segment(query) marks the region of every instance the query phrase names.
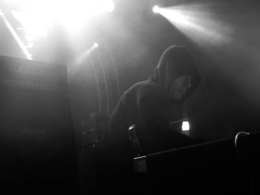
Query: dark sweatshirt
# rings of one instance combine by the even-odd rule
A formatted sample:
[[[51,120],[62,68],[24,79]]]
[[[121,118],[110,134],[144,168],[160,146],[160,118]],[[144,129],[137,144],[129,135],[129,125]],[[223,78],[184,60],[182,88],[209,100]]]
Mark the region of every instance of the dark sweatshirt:
[[[201,142],[199,140],[185,135],[176,130],[170,128],[170,106],[184,102],[188,98],[189,98],[200,83],[200,77],[193,58],[185,48],[177,46],[170,46],[163,54],[160,59],[158,64],[154,70],[154,74],[146,80],[135,84],[126,91],[124,92],[112,114],[110,120],[109,129],[105,134],[103,141],[102,141],[100,153],[101,159],[115,165],[119,164],[127,160],[132,158],[136,155],[129,139],[128,132],[128,126],[135,124],[136,134],[144,155],[167,150],[175,148],[179,148],[196,144]],[[170,85],[172,81],[181,76],[191,76],[191,86],[185,94],[180,100],[174,100],[169,98],[168,91]]]

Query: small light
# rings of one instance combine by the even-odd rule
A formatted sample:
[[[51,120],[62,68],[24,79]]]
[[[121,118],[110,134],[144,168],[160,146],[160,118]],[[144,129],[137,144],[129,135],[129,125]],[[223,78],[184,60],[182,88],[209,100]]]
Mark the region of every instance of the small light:
[[[98,43],[94,43],[94,48],[97,48],[98,47]]]
[[[189,122],[187,121],[183,121],[182,124],[182,131],[189,131],[190,127]]]
[[[160,9],[161,8],[157,5],[156,4],[153,8],[153,12],[155,13],[159,13]]]

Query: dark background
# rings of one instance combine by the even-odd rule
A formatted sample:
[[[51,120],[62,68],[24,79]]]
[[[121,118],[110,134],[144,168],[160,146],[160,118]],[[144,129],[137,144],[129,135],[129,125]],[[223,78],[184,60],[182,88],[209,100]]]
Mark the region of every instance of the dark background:
[[[186,107],[191,127],[191,136],[203,136],[208,140],[214,140],[231,137],[241,130],[251,132],[257,132],[260,126],[258,117],[260,109],[259,101],[260,93],[259,85],[260,41],[260,3],[255,0],[236,0],[232,1],[218,0],[209,0],[205,1],[199,0],[142,0],[137,1],[125,0],[115,0],[115,8],[114,12],[93,19],[90,25],[84,27],[79,34],[73,36],[62,26],[57,24],[50,29],[47,37],[37,39],[31,52],[34,60],[67,65],[68,69],[69,96],[75,132],[80,144],[81,126],[81,121],[86,119],[93,113],[109,116],[123,91],[136,82],[147,78],[153,71],[163,51],[170,45],[177,44],[185,47],[191,52],[195,59],[203,80],[198,89],[185,105],[180,105],[173,109],[179,112],[171,117],[173,121],[182,118],[182,108]],[[210,19],[217,22],[210,24],[199,24],[205,28],[198,33],[201,38],[205,30],[211,29],[217,32],[216,36],[199,40],[198,37],[192,37],[186,34],[163,17],[152,12],[152,7],[156,4],[165,7],[190,4],[190,3],[198,5],[207,13],[211,15]],[[0,55],[4,55],[21,58],[26,58],[7,28],[3,20],[0,16]],[[10,12],[13,9],[22,9],[4,1],[2,5],[2,11],[14,27],[19,27],[21,24],[13,18]],[[99,43],[99,48],[92,51],[89,56],[80,61],[76,62],[78,56],[92,46],[94,42]],[[218,41],[217,35],[228,37],[227,41]],[[21,31],[16,31],[21,38],[25,35]]]

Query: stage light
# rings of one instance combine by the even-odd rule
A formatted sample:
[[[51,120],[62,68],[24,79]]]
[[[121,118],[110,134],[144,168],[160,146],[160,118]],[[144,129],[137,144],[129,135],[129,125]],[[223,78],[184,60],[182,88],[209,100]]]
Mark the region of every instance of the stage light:
[[[182,124],[182,131],[189,131],[190,127],[189,122],[187,121],[183,121]]]
[[[94,43],[94,48],[97,48],[98,47],[98,43]]]
[[[155,13],[159,13],[160,9],[161,8],[157,5],[156,4],[153,8],[153,12]]]
[[[192,40],[197,43],[201,45],[202,44],[212,44],[217,46],[221,46],[224,44],[228,44],[233,40],[230,36],[232,33],[232,28],[220,21],[209,11],[207,5],[194,4],[190,5],[186,5],[163,8],[160,8],[159,13],[161,15],[164,17],[177,28]]]

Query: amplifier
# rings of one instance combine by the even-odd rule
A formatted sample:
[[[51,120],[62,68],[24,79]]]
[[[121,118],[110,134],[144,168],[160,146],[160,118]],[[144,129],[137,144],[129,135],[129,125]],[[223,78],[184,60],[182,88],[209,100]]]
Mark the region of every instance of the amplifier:
[[[76,156],[75,137],[70,109],[69,99],[65,96],[67,93],[67,85],[66,66],[58,65],[52,65],[39,62],[0,56],[0,158],[0,194],[32,194],[36,195],[55,193],[77,194],[77,171]]]
[[[16,58],[5,56],[0,56],[0,87],[7,86],[17,87],[22,88],[27,88],[31,89],[48,91],[52,92],[56,92],[60,94],[64,95],[68,93],[67,77],[67,67],[64,65],[50,64],[42,62]]]

